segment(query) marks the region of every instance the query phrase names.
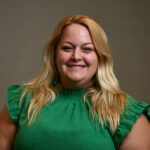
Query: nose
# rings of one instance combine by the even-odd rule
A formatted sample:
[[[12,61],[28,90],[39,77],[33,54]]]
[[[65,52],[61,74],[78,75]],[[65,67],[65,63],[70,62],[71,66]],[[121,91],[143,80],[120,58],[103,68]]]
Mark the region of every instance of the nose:
[[[81,51],[79,47],[76,47],[73,52],[72,57],[72,59],[76,60],[80,60],[81,58]]]

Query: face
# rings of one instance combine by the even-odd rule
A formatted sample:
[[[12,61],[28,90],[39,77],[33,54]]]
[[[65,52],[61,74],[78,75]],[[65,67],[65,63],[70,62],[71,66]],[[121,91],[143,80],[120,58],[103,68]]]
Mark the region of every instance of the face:
[[[85,88],[92,85],[93,81],[92,79],[97,70],[98,64],[98,58],[88,30],[87,29],[87,28],[81,25],[77,24],[73,24],[68,26],[63,30],[63,31],[59,42],[57,47],[56,60],[57,67],[59,74],[62,86],[66,88],[76,89]]]

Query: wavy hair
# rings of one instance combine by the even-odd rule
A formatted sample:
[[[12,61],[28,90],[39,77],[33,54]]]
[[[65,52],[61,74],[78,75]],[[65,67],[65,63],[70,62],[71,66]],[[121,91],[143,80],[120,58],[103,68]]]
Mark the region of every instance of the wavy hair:
[[[57,71],[55,62],[57,45],[58,45],[63,29],[67,26],[76,23],[85,26],[88,30],[97,53],[98,57],[98,68],[96,73],[94,76],[94,84],[93,88],[89,88],[89,89],[85,94],[83,100],[85,101],[86,98],[89,98],[91,105],[89,109],[91,116],[95,116],[93,115],[97,112],[100,123],[103,125],[104,122],[108,122],[110,126],[111,131],[114,132],[119,124],[120,120],[119,120],[121,112],[122,113],[127,102],[125,93],[119,88],[119,84],[113,71],[113,65],[111,53],[109,49],[107,38],[105,33],[101,26],[95,21],[89,17],[84,15],[75,15],[73,16],[69,16],[65,18],[59,23],[54,32],[51,38],[47,43],[43,52],[43,65],[41,69],[29,82],[24,84],[26,88],[25,89],[22,95],[22,99],[29,91],[33,91],[33,96],[29,105],[27,116],[28,124],[30,124],[37,116],[40,112],[41,108],[49,102],[54,101],[57,95],[57,87],[60,87],[56,84],[55,86],[53,83],[53,79],[59,76]]]

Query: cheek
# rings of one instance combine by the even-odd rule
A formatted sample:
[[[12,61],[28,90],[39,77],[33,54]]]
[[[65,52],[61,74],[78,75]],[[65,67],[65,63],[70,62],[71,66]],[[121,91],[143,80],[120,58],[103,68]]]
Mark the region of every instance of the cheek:
[[[61,64],[60,61],[63,61],[63,55],[62,55],[60,50],[57,50],[56,57],[57,66],[59,64]]]
[[[69,55],[64,52],[58,50],[56,57],[56,63],[58,68],[60,68],[65,64],[67,63],[69,59]]]
[[[85,57],[86,62],[90,65],[94,66],[98,66],[98,58],[96,54],[92,54],[94,55],[89,55]]]
[[[89,63],[91,73],[94,74],[97,72],[98,64],[98,59],[97,55],[91,55],[88,59],[88,65]]]

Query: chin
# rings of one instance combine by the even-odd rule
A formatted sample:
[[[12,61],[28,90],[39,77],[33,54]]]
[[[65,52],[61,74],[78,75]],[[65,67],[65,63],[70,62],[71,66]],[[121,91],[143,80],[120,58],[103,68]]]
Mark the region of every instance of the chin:
[[[69,80],[76,83],[76,82],[80,82],[84,79],[78,78],[69,78]]]

